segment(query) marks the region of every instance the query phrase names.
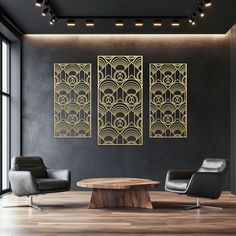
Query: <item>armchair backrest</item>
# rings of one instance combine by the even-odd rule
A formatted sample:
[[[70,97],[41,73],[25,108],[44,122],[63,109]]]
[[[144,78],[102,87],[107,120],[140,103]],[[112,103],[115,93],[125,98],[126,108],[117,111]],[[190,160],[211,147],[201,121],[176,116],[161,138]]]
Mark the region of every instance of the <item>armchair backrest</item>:
[[[225,172],[226,170],[226,168],[227,164],[225,159],[213,158],[208,158],[204,160],[201,167],[199,168],[198,172],[214,172],[218,173],[221,172]]]
[[[186,193],[187,195],[192,196],[215,199],[219,198],[223,190],[225,179],[227,164],[227,163],[226,159],[212,158],[208,158],[203,161],[202,165],[199,170],[195,173],[193,175],[189,183]]]
[[[45,166],[41,157],[35,156],[16,156],[18,157],[13,157],[11,161],[12,170],[19,171],[30,171],[33,177],[36,178],[47,178],[47,171]]]

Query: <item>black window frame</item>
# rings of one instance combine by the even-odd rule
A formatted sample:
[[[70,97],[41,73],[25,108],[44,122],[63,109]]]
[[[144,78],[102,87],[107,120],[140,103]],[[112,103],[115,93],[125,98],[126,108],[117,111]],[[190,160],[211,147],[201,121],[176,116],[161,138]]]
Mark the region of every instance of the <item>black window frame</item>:
[[[8,163],[9,163],[7,172],[10,168],[11,150],[11,43],[4,35],[0,33],[0,58],[1,56],[0,65],[0,112],[0,159],[0,195],[1,195],[10,191],[10,184],[8,185],[9,187],[8,188],[3,190],[2,187],[2,179],[3,175],[2,170],[2,162],[3,158],[2,153],[2,112],[3,114],[2,107],[2,98],[7,96],[9,104],[8,110],[9,108],[9,126],[8,133],[9,131],[8,138],[8,143],[9,147],[8,156]],[[2,41],[6,42],[9,46],[8,55],[8,74],[9,78],[8,85],[8,93],[2,91]]]

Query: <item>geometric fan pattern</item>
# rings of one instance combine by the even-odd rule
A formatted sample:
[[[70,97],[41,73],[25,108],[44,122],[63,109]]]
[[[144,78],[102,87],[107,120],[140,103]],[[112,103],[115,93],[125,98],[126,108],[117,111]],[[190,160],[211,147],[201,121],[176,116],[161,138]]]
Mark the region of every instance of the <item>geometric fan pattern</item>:
[[[187,138],[187,64],[181,64],[167,63],[163,64],[155,63],[151,63],[149,66],[149,110],[149,138]]]
[[[98,56],[98,145],[143,145],[143,107],[143,60],[142,56]]]
[[[59,138],[87,138],[91,137],[91,64],[85,63],[55,63],[54,66],[54,137]]]

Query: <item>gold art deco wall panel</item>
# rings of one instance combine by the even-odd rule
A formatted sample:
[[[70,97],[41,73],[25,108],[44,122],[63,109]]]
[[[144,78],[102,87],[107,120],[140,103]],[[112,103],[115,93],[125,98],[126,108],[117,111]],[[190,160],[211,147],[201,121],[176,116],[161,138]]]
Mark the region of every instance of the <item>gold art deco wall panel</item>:
[[[142,56],[98,56],[98,145],[142,145],[143,143],[143,87],[143,60]]]
[[[64,64],[60,63],[56,63],[54,66],[54,137],[61,138],[87,138],[91,137],[91,64],[83,63],[70,63]]]
[[[187,138],[187,64],[181,64],[167,63],[163,64],[155,63],[151,63],[149,66],[149,78],[150,82],[149,97],[149,138]]]

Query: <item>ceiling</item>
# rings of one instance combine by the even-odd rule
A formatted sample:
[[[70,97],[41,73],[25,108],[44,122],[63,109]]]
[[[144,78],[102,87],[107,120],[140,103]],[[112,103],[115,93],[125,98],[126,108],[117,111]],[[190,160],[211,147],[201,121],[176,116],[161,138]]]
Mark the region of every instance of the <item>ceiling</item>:
[[[233,25],[236,21],[236,13],[235,15],[236,4],[236,0],[213,0],[213,5],[205,10],[206,17],[202,18],[198,17],[196,26],[190,25],[187,20],[181,21],[181,27],[172,27],[169,20],[163,20],[163,27],[152,27],[152,19],[144,19],[144,27],[134,27],[134,19],[130,19],[124,20],[125,26],[120,28],[114,27],[114,19],[99,19],[95,20],[95,26],[90,28],[85,26],[85,19],[78,20],[76,27],[66,27],[66,20],[60,20],[53,26],[49,25],[49,17],[45,17],[41,16],[42,8],[35,7],[35,0],[0,0],[0,6],[5,14],[9,16],[20,29],[26,34],[94,34],[103,33],[112,34],[126,34],[135,33],[140,34],[144,33],[151,34],[159,34],[163,33],[168,34],[225,34]],[[200,0],[49,0],[50,4],[53,8],[59,17],[88,16],[88,17],[95,16],[138,16],[141,20],[142,16],[171,17],[175,17],[190,16],[199,4]]]
[[[105,15],[122,15],[129,16],[136,15],[134,16],[141,15],[139,16],[145,15],[158,16],[173,15],[173,14],[177,16],[188,15],[192,13],[194,7],[196,7],[200,1],[198,0],[160,0],[148,0],[144,1],[136,0],[71,0],[67,1],[63,0],[51,0],[50,2],[54,8],[57,13],[61,16],[86,15],[96,15],[100,16]],[[175,9],[173,12],[173,8]]]

